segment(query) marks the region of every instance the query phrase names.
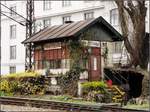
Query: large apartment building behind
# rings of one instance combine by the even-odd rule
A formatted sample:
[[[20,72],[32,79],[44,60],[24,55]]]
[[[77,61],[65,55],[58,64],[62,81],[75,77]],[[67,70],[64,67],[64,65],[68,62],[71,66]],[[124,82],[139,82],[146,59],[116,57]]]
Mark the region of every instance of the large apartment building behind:
[[[64,1],[66,0],[60,1],[51,1],[45,0],[43,1],[36,1],[34,2],[35,10],[34,14],[36,22],[35,21],[34,29],[33,27],[35,33],[41,30],[45,27],[50,26],[64,24],[66,20],[67,21],[77,21],[84,20],[101,16],[108,22],[116,29],[120,32],[118,13],[115,3],[112,1],[89,1],[85,0],[81,1],[69,1],[71,0]],[[18,23],[4,16],[2,16],[2,28],[1,51],[2,56],[1,57],[1,74],[5,74],[17,72],[21,72],[25,70],[25,46],[21,43],[26,37],[26,28]],[[120,58],[123,64],[126,62],[127,58],[126,52],[122,52],[124,48],[122,50],[122,44],[121,42],[115,43],[107,43],[110,50],[109,48],[108,57],[109,62],[108,60],[110,66],[114,65],[119,62]],[[2,3],[18,13],[23,16],[26,17],[26,1],[3,1]],[[25,20],[9,10],[3,7],[2,6],[2,11],[16,20],[24,24]],[[148,33],[149,31],[149,26],[148,28],[149,20],[148,22],[149,13],[147,13],[146,22],[146,29]],[[102,46],[106,44],[106,43],[102,43]]]

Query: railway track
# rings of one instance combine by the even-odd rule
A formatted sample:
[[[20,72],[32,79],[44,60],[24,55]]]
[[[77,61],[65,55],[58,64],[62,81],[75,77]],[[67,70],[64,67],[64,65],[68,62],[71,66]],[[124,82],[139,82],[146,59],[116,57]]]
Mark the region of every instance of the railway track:
[[[23,106],[27,106],[41,108],[57,109],[60,110],[67,110],[67,112],[108,112],[106,111],[111,112],[148,112],[150,111],[143,110],[129,109],[121,108],[116,105],[107,105],[109,104],[103,105],[89,105],[81,104],[71,103],[67,103],[56,101],[45,100],[41,100],[26,98],[7,97],[0,97],[0,104],[7,105],[12,105]]]

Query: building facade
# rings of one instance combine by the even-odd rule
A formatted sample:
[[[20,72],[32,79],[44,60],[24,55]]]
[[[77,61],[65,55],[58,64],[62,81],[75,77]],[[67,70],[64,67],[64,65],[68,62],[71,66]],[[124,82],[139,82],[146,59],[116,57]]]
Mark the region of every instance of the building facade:
[[[44,0],[42,1],[36,1],[34,2],[35,8],[34,16],[36,21],[34,27],[33,25],[34,32],[37,32],[44,28],[44,27],[56,25],[60,25],[65,23],[65,21],[74,21],[74,22],[87,19],[94,18],[101,16],[116,29],[120,32],[119,22],[118,18],[118,14],[115,3],[112,1],[89,1],[85,0],[81,1],[69,1],[71,0],[64,1],[66,0],[60,1],[52,1]],[[2,36],[1,55],[2,53],[1,60],[1,74],[6,74],[16,72],[21,72],[25,70],[25,48],[23,44],[20,43],[24,40],[25,40],[26,28],[18,23],[4,16],[2,16]],[[118,63],[119,59],[126,62],[127,56],[121,52],[125,48],[121,48],[122,44],[120,42],[118,43],[102,43],[102,46],[108,45],[109,49],[108,54],[108,65],[112,66],[116,63]],[[26,17],[26,1],[2,1],[2,3],[18,13],[24,17]],[[4,7],[2,7],[2,11],[12,17],[16,20],[23,24],[25,24],[25,20],[17,15],[13,12],[9,10]],[[146,21],[147,27],[147,31],[149,31],[148,26],[149,22],[148,19],[149,15],[147,15]],[[147,6],[149,6],[148,3]]]
[[[65,73],[74,67],[78,67],[84,71],[80,74],[80,79],[93,81],[94,80],[99,80],[103,77],[102,76],[101,70],[103,69],[101,65],[101,56],[101,47],[100,43],[103,42],[116,42],[122,41],[122,37],[120,33],[115,30],[109,23],[105,21],[105,19],[100,16],[100,17],[94,19],[84,20],[76,22],[66,23],[62,25],[56,25],[49,27],[47,27],[34,35],[30,38],[22,42],[25,44],[30,43],[33,45],[34,49],[33,53],[34,57],[34,62],[33,67],[35,67],[34,69],[39,71],[48,70],[47,74],[57,74]]]

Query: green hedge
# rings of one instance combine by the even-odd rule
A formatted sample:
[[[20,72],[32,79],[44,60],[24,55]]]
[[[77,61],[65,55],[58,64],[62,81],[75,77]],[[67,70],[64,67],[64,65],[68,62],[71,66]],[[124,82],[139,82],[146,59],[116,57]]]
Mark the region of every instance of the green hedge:
[[[1,76],[0,85],[0,93],[3,95],[12,95],[19,94],[23,95],[34,94],[44,94],[45,90],[45,82],[44,77],[39,74],[35,72],[24,72],[22,73],[10,74],[3,76]]]

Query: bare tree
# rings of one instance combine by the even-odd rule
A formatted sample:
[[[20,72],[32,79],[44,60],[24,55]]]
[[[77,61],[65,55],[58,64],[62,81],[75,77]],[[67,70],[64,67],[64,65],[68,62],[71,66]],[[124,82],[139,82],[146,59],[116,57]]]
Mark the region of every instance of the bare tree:
[[[115,0],[115,2],[117,5],[119,13],[120,24],[121,26],[123,37],[125,45],[125,46],[127,50],[130,55],[130,65],[129,63],[128,67],[134,66],[135,67],[139,66],[143,69],[147,69],[148,63],[148,58],[149,60],[148,53],[148,36],[146,36],[145,27],[145,21],[147,9],[145,5],[145,0],[126,0]],[[131,24],[133,25],[128,25]]]

